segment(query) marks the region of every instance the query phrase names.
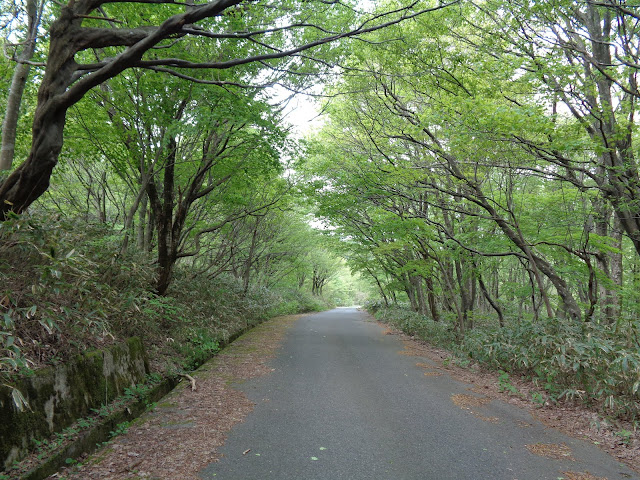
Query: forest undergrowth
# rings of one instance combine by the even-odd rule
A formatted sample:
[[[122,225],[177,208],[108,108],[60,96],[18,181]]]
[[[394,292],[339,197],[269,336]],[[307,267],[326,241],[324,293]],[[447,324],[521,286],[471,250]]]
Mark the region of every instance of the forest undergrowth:
[[[242,283],[231,276],[221,276],[213,280],[195,276],[185,266],[176,268],[171,288],[166,296],[153,294],[154,268],[152,256],[134,249],[123,255],[118,254],[122,233],[105,224],[91,224],[63,218],[45,218],[25,216],[0,223],[0,331],[0,380],[9,381],[13,375],[27,374],[35,369],[60,363],[81,352],[104,347],[134,335],[142,337],[154,372],[171,373],[193,368],[216,352],[220,344],[235,333],[277,315],[320,310],[328,307],[322,300],[305,292],[251,287],[245,294]]]
[[[552,318],[534,320],[530,319],[510,319],[501,327],[488,321],[479,322],[462,336],[454,330],[451,323],[444,321],[437,322],[405,307],[385,307],[379,304],[370,304],[367,309],[379,320],[395,327],[407,334],[449,351],[456,362],[465,365],[475,362],[500,373],[503,380],[518,375],[533,382],[539,390],[533,401],[554,403],[563,402],[578,402],[597,409],[606,417],[628,421],[637,428],[640,424],[640,343],[638,335],[639,320],[615,324],[592,322],[574,322]]]

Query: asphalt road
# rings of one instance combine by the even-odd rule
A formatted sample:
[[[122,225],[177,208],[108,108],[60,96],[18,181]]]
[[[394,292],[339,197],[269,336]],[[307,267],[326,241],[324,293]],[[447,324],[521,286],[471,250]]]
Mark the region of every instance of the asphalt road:
[[[396,336],[384,335],[383,329],[355,309],[337,309],[301,318],[290,331],[286,341],[272,365],[275,370],[272,374],[239,385],[256,404],[254,412],[232,430],[221,452],[225,456],[199,473],[203,479],[228,480],[466,480],[521,480],[596,479],[639,479],[638,475],[589,443],[568,437],[534,420],[528,413],[508,404],[495,400],[481,407],[464,410],[452,401],[455,395],[478,395],[471,391],[472,385],[456,381],[447,375],[425,376],[425,369],[415,364],[429,360],[400,354],[404,346]],[[531,453],[525,446],[539,444],[568,445],[572,458],[550,459]],[[571,477],[563,472],[588,473],[596,477]]]

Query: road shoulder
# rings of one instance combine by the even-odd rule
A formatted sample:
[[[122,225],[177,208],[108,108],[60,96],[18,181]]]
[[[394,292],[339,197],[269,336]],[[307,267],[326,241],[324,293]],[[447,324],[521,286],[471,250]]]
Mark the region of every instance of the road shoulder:
[[[282,343],[287,332],[303,314],[272,319],[249,331],[192,374],[194,383],[187,379],[152,408],[101,449],[77,465],[57,474],[57,479],[63,478],[76,480],[85,479],[159,479],[178,478],[186,480],[196,480],[198,472],[207,465],[219,459],[218,450],[224,443],[227,433],[236,423],[241,422],[253,409],[254,405],[243,392],[232,387],[235,383],[268,374],[272,371],[269,363]]]
[[[516,377],[509,377],[508,384],[500,378],[499,374],[476,365],[462,367],[453,362],[451,352],[433,346],[428,343],[406,334],[368,315],[369,320],[380,324],[384,329],[384,334],[397,336],[404,344],[405,348],[402,354],[416,357],[416,365],[424,365],[426,376],[446,373],[456,380],[471,384],[474,392],[491,399],[498,399],[527,411],[536,419],[546,425],[572,437],[588,441],[626,465],[636,472],[640,474],[640,441],[637,437],[626,443],[615,433],[623,430],[634,432],[631,423],[615,423],[603,420],[601,413],[576,403],[565,402],[553,404],[549,402],[537,403],[532,400],[533,394],[540,391],[532,382]],[[428,359],[430,364],[435,364],[435,368],[419,360]],[[633,436],[638,437],[638,431]],[[460,408],[467,408],[461,404]]]

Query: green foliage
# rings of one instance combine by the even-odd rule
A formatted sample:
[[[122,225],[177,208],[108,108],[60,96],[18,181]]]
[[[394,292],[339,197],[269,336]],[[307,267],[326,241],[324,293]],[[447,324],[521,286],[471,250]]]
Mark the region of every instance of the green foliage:
[[[127,432],[130,425],[130,422],[125,421],[117,425],[115,429],[109,433],[109,438],[113,438],[119,435],[125,434]]]
[[[3,318],[0,320],[0,324],[2,328],[0,332],[0,352],[2,352],[2,356],[0,356],[0,372],[5,371],[19,371],[24,370],[27,366],[27,359],[22,355],[21,350],[15,341],[14,331],[15,327],[13,319],[15,313],[13,309],[9,308],[7,312],[3,314]]]
[[[538,382],[550,399],[579,400],[598,405],[615,415],[638,415],[640,350],[638,338],[639,272],[637,225],[638,188],[610,195],[608,184],[626,185],[638,176],[637,166],[626,160],[638,137],[633,133],[636,104],[627,90],[633,67],[628,63],[611,72],[606,89],[595,74],[613,53],[615,41],[627,45],[627,27],[638,33],[634,17],[614,8],[620,23],[610,29],[602,20],[607,8],[561,1],[523,4],[495,0],[479,10],[465,3],[374,34],[377,41],[357,49],[347,59],[349,66],[375,75],[345,75],[325,90],[331,95],[341,93],[324,105],[329,120],[308,139],[299,166],[317,206],[317,216],[330,225],[351,268],[374,280],[382,301],[372,307],[377,316],[408,333],[453,350],[460,359],[476,361],[501,371],[501,388],[512,393],[509,375],[524,374]],[[587,118],[606,118],[611,122],[610,131],[596,133]],[[604,34],[614,41],[602,49],[594,39]],[[379,306],[409,303],[410,311]]]
[[[617,340],[626,333],[609,325],[593,323],[580,324],[552,319],[542,322],[522,321],[501,329],[487,330],[475,330],[467,336],[460,347],[460,353],[465,354],[486,365],[507,371],[524,373],[538,382],[553,398],[579,399],[586,402],[599,404],[614,414],[638,416],[637,406],[640,359],[640,346],[636,343],[623,344]]]
[[[199,329],[188,327],[184,335],[184,341],[176,345],[176,349],[184,359],[182,367],[188,371],[196,369],[215,354],[219,349],[219,344],[217,338],[212,337],[212,331],[205,329]]]
[[[0,276],[6,288],[2,294],[2,359],[0,373],[16,371],[36,364],[70,348],[66,355],[73,353],[72,339],[98,338],[105,342],[110,336],[114,320],[125,321],[134,314],[128,299],[141,295],[148,280],[149,271],[143,265],[124,260],[115,265],[112,254],[105,247],[104,240],[109,241],[109,232],[103,226],[78,225],[68,221],[50,218],[46,220],[24,217],[0,224],[0,250],[2,254]],[[25,347],[30,353],[24,356]],[[97,237],[104,242],[96,242]]]
[[[373,305],[373,310],[377,319],[383,322],[391,324],[405,333],[430,342],[435,345],[447,348],[452,347],[456,342],[456,336],[450,323],[444,321],[436,322],[426,316],[414,312],[407,308],[399,307],[395,307],[385,308],[378,303]]]
[[[165,349],[163,355],[168,363],[178,370],[184,369],[189,370],[196,368],[216,353],[221,342],[226,342],[231,335],[277,315],[293,314],[309,311],[319,311],[327,308],[327,304],[320,299],[313,297],[310,292],[254,286],[245,292],[242,280],[228,275],[222,275],[206,282],[191,276],[188,268],[177,268],[176,278],[167,298],[179,305],[181,309],[180,320],[175,320],[167,331],[170,339],[166,344],[171,350]]]
[[[640,347],[637,343],[621,344],[617,339],[628,333],[610,325],[591,323],[578,324],[554,319],[535,322],[530,320],[511,323],[503,328],[477,328],[467,333],[461,343],[457,343],[451,327],[444,322],[434,322],[428,318],[404,308],[383,308],[378,304],[371,307],[377,318],[429,343],[452,350],[460,358],[467,358],[499,371],[499,387],[504,391],[518,395],[518,390],[509,380],[511,374],[525,374],[545,389],[550,399],[578,400],[586,403],[598,405],[614,416],[637,418],[640,413],[638,409],[638,394],[640,363]],[[532,399],[540,405],[546,401],[541,393]]]
[[[605,324],[591,323],[573,323],[566,320],[550,319],[543,321],[524,320],[507,324],[504,328],[490,327],[476,328],[466,334],[462,341],[458,343],[447,322],[435,322],[410,310],[401,308],[382,308],[377,304],[373,309],[377,318],[419,338],[438,346],[450,349],[460,358],[470,359],[499,372],[499,386],[504,391],[518,395],[518,390],[510,381],[510,375],[523,374],[532,379],[544,389],[551,400],[563,399],[580,401],[600,406],[610,415],[637,419],[640,414],[638,406],[640,379],[640,345],[634,341],[622,343],[619,338],[634,338],[629,336],[632,330]],[[544,403],[544,397],[540,394],[533,400],[537,403]]]
[[[5,376],[27,373],[29,369],[60,362],[89,347],[96,348],[133,335],[141,335],[157,369],[177,370],[194,368],[217,352],[220,343],[239,331],[276,315],[326,309],[326,303],[305,291],[282,287],[267,287],[257,282],[246,290],[241,279],[225,274],[210,279],[194,276],[190,265],[179,266],[174,273],[174,284],[166,297],[152,294],[154,268],[146,255],[132,249],[128,255],[117,256],[121,237],[107,225],[88,223],[53,217],[25,216],[0,224],[0,279],[6,287],[0,294],[0,374]]]
[[[634,436],[634,432],[627,430],[624,429],[614,433],[620,440],[624,445],[630,446],[632,442]]]
[[[512,384],[509,378],[509,374],[507,372],[500,370],[498,378],[498,385],[499,391],[507,392],[513,395],[517,395],[520,393],[516,386]]]
[[[538,392],[533,392],[531,396],[531,400],[537,405],[541,407],[545,405],[546,401],[544,396],[542,393]]]
[[[302,291],[294,289],[283,290],[278,293],[278,298],[274,300],[268,314],[274,316],[296,314],[296,313],[317,312],[328,309],[331,305],[321,297],[316,296],[307,291]]]

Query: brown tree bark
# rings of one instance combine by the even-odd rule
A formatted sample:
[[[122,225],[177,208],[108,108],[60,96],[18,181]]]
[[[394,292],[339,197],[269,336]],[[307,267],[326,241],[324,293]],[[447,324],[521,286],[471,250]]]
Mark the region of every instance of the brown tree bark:
[[[432,320],[436,321],[436,322],[440,321],[440,318],[437,304],[436,299],[433,280],[431,276],[426,276],[425,280],[427,291],[427,299]]]
[[[502,309],[498,303],[496,299],[494,300],[488,290],[479,271],[476,269],[478,281],[479,286],[481,291],[485,298],[497,314],[499,321],[499,326],[504,328],[504,315]]]
[[[262,217],[256,215],[251,236],[251,241],[249,247],[242,274],[243,288],[243,292],[245,296],[248,293],[250,284],[251,272],[254,261],[254,258],[257,245],[258,237],[258,233]]]
[[[177,145],[175,139],[171,138],[167,147],[168,151],[167,160],[164,170],[163,186],[160,194],[154,181],[150,182],[147,188],[149,199],[156,216],[156,224],[158,245],[156,290],[159,295],[164,295],[170,285],[173,268],[177,259],[177,239],[173,237],[173,230],[174,220],[173,216],[175,167]]]

